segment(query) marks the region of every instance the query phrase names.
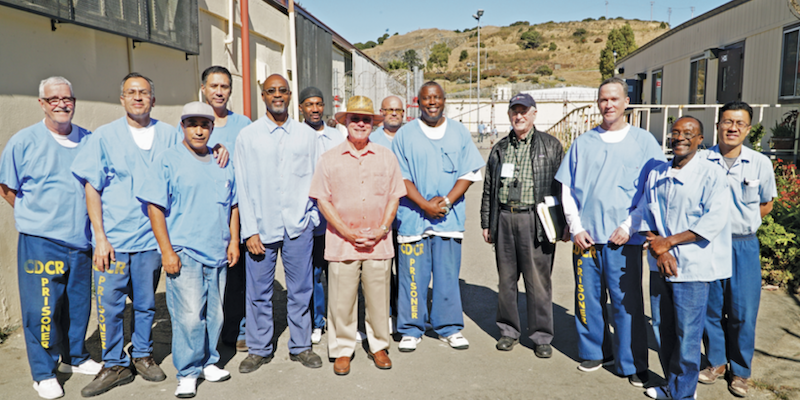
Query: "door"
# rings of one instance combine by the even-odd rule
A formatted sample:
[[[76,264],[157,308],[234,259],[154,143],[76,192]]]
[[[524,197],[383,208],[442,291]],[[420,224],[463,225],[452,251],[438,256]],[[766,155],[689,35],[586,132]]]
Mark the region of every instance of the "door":
[[[719,53],[719,67],[717,91],[717,103],[723,104],[742,99],[742,89],[744,56],[743,47],[737,47],[724,50]]]

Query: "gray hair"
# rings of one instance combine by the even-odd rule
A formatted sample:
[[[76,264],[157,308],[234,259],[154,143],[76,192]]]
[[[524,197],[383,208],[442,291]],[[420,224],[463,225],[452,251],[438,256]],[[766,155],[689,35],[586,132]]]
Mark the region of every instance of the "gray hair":
[[[628,94],[629,87],[626,81],[618,77],[614,76],[605,80],[599,85],[598,90],[598,95],[601,88],[606,85],[611,84],[618,84],[622,86],[624,93],[627,98]]]
[[[52,76],[45,79],[40,82],[39,89],[39,98],[44,98],[45,94],[45,88],[50,85],[66,85],[69,87],[71,95],[74,95],[70,81],[63,77],[59,76]]]
[[[154,98],[155,96],[155,87],[153,81],[149,78],[144,76],[139,73],[135,72],[131,72],[124,77],[121,83],[120,88],[120,92],[121,96],[124,96],[124,85],[129,79],[138,78],[144,79],[148,82],[150,89],[151,97]]]

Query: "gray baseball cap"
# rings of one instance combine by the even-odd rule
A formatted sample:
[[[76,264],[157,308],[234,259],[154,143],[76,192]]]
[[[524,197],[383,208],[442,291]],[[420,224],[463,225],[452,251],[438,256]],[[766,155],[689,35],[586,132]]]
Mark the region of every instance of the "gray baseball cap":
[[[186,104],[183,108],[181,118],[181,122],[188,118],[193,117],[201,117],[209,119],[213,122],[215,119],[214,112],[213,108],[209,105],[202,102],[197,101]]]

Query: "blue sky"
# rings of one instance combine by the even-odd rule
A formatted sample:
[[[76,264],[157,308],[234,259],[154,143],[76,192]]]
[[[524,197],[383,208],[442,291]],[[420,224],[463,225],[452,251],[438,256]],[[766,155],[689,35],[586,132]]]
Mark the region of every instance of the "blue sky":
[[[507,26],[516,21],[523,20],[533,24],[554,21],[558,22],[580,20],[588,17],[597,18],[606,15],[605,0],[563,0],[559,1],[519,0],[406,0],[402,1],[372,0],[302,0],[296,2],[352,43],[375,40],[388,31],[391,36],[396,32],[402,34],[418,29],[435,28],[453,30],[474,27],[477,22],[471,17],[478,9],[483,8],[485,13],[481,19],[481,25]],[[672,28],[692,18],[691,7],[695,7],[694,17],[728,2],[724,0],[657,0],[652,8],[653,20],[665,21],[669,18]],[[628,19],[650,20],[650,0],[608,0],[608,18],[621,17]],[[671,18],[668,15],[668,7],[672,8]]]

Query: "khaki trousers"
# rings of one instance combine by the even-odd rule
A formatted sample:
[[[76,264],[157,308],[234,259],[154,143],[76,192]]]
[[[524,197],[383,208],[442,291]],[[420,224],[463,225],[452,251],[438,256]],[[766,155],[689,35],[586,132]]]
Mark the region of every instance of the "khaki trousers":
[[[391,259],[386,260],[361,260],[329,263],[328,292],[328,350],[329,358],[350,357],[355,351],[358,319],[357,300],[359,283],[361,283],[365,302],[365,325],[370,352],[374,353],[378,351],[388,349],[391,339],[388,322],[389,314]]]

